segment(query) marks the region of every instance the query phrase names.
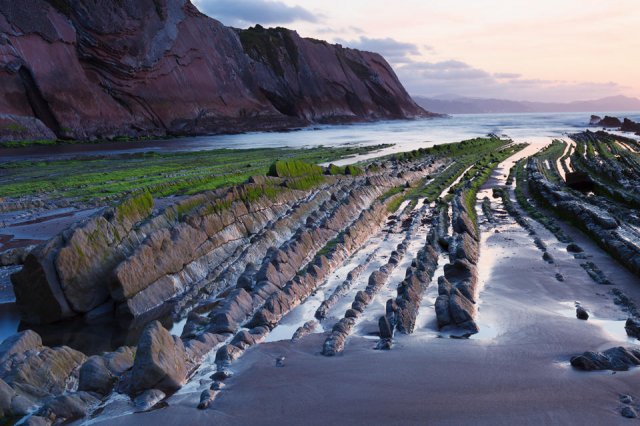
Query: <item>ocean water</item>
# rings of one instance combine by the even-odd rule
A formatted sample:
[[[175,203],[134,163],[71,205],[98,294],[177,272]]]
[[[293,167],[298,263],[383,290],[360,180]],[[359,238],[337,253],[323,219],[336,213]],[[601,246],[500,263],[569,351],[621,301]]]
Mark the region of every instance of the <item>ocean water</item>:
[[[456,115],[446,118],[392,121],[346,125],[318,125],[295,131],[206,136],[139,142],[116,142],[99,145],[66,145],[51,147],[35,147],[3,150],[1,160],[58,158],[79,155],[104,155],[153,151],[194,151],[224,148],[289,147],[302,148],[316,146],[374,145],[384,143],[394,143],[394,147],[384,153],[410,150],[442,143],[455,142],[492,133],[511,137],[518,142],[531,142],[546,141],[550,138],[560,137],[587,129],[591,113],[536,113],[532,114],[472,114]],[[640,112],[594,112],[600,116],[611,115],[640,121]]]

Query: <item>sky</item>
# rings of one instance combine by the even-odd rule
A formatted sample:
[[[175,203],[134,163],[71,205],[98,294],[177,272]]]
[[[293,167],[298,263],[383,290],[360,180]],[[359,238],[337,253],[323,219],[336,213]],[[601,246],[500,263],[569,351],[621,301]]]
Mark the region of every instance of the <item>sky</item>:
[[[640,8],[636,0],[448,0],[290,0],[191,0],[202,11],[228,25],[243,28],[259,23],[264,26],[283,26],[297,30],[301,36],[322,39],[347,46],[381,53],[391,64],[410,94],[434,97],[484,97],[519,100],[561,102],[596,99],[616,95],[640,97]]]

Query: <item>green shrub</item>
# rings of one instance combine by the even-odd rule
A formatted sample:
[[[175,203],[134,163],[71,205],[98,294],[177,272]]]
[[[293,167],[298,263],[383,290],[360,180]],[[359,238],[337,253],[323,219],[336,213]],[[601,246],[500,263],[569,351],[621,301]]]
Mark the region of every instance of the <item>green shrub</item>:
[[[277,177],[293,177],[293,178],[305,176],[322,175],[323,171],[320,166],[310,164],[299,160],[291,159],[287,160],[278,160],[271,165],[267,174],[268,176]]]

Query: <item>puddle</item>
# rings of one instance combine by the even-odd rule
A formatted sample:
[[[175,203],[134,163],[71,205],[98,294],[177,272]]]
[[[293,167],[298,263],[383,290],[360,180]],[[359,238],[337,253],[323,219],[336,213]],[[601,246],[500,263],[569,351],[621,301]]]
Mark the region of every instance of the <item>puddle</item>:
[[[564,309],[559,313],[565,317],[574,319],[598,328],[614,340],[622,342],[626,344],[632,344],[636,345],[640,344],[640,340],[627,336],[625,328],[626,318],[616,320],[599,318],[595,316],[587,310],[589,314],[589,320],[578,320],[576,317],[576,307],[580,304],[579,300],[575,302],[560,302],[561,305],[567,308],[565,311]]]
[[[181,336],[183,332],[185,326],[187,322],[187,317],[185,317],[185,318],[181,320],[173,325],[170,331],[171,334],[175,336]]]

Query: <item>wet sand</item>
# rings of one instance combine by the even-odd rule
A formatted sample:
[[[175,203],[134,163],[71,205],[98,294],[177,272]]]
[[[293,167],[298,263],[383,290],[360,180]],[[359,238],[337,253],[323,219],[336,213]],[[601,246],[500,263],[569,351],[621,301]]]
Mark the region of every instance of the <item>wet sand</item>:
[[[429,288],[421,307],[417,332],[409,336],[396,335],[393,350],[373,351],[376,342],[356,334],[349,339],[342,355],[332,358],[320,355],[325,333],[310,335],[296,343],[281,341],[254,346],[232,366],[233,376],[208,410],[195,410],[201,392],[211,382],[191,383],[168,400],[169,407],[147,413],[122,416],[117,404],[91,423],[107,425],[188,424],[192,425],[359,424],[488,424],[628,424],[629,420],[620,416],[619,394],[628,394],[640,399],[640,371],[587,373],[576,371],[568,364],[571,356],[590,350],[602,350],[615,346],[636,344],[624,335],[625,313],[613,303],[609,287],[596,284],[557,240],[539,225],[533,224],[555,259],[555,265],[544,261],[531,236],[508,216],[500,214],[499,225],[482,224],[478,323],[483,331],[469,340],[442,338],[435,328],[433,308],[434,282]],[[576,235],[575,239],[618,287],[637,300],[640,295],[640,280],[625,270],[586,238]],[[497,169],[485,189],[503,182],[512,162],[508,160]],[[580,302],[593,316],[588,322],[575,319],[575,301]],[[285,367],[275,367],[275,358],[285,356]],[[502,210],[499,201],[492,200],[495,211]],[[204,365],[201,376],[214,368]],[[564,276],[563,283],[556,279],[557,272]],[[528,149],[517,156],[531,154]]]

